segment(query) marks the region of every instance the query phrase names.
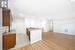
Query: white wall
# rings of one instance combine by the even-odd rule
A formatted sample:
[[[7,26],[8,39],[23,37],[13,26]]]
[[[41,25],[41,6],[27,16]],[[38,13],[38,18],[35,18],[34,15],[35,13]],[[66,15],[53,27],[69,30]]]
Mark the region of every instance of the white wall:
[[[50,19],[41,19],[37,18],[39,19],[35,18],[25,18],[25,26],[26,28],[30,27],[37,28],[43,28],[44,33],[45,32],[49,32],[48,31],[52,30],[51,23]]]
[[[42,28],[42,24],[43,20],[40,20],[39,18],[39,20],[35,18],[25,18],[25,27],[33,27],[38,28]]]
[[[44,20],[39,19],[41,20],[39,20],[35,18],[26,18],[24,19],[17,19],[14,21],[13,21],[12,25],[12,29],[16,29],[17,33],[20,33],[25,32],[25,29],[30,27],[39,28],[43,28],[44,26],[43,22],[44,24]]]
[[[1,50],[2,50],[2,12],[1,11],[2,11],[0,7],[0,49]]]
[[[26,35],[25,25],[24,24],[25,22],[24,21],[26,20],[18,19],[12,22],[12,24],[11,29],[15,29],[16,31],[16,46],[14,47],[19,47],[27,44]]]
[[[54,32],[59,32],[67,34],[75,35],[75,18],[70,19],[72,18],[66,18],[68,19],[63,19],[55,20],[53,26],[54,26],[53,29],[54,27]]]
[[[74,25],[75,18],[75,2],[71,2],[71,0],[9,0],[9,7],[12,11],[13,15],[15,19],[20,18],[25,18],[23,17],[28,18],[36,18],[38,22],[35,22],[37,23],[33,22],[34,24],[31,25],[34,25],[35,24],[39,26],[38,27],[41,25],[43,25],[43,26],[45,30],[45,31],[49,31],[49,27],[48,29],[47,25],[45,25],[48,18],[52,18],[54,23],[53,22],[54,26],[53,24],[54,28],[53,27],[55,33],[56,32],[65,32],[67,34],[75,34],[75,30],[74,32],[75,28],[75,25],[74,27],[75,24]],[[40,22],[39,21],[40,17],[44,22]],[[65,31],[65,29],[68,29],[68,32],[66,32]],[[40,25],[38,24],[40,23]],[[22,15],[19,15],[20,14]]]

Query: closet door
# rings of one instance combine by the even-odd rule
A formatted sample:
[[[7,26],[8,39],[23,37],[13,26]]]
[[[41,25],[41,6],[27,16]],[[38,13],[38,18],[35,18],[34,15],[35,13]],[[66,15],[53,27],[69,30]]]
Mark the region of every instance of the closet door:
[[[10,26],[10,10],[8,9],[3,9],[2,12],[2,26]]]

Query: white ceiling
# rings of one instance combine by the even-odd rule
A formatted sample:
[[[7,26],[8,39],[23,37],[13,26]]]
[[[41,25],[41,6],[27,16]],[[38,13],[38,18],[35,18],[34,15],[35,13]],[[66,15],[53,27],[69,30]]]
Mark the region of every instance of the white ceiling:
[[[63,17],[68,16],[66,17],[71,16],[75,16],[74,14],[75,12],[75,2],[71,2],[71,0],[9,0],[9,9],[10,7],[12,11],[14,15],[14,16],[19,17],[19,16],[23,18],[22,16],[28,17],[32,17],[30,16],[35,17],[46,17],[44,18],[48,17],[53,16],[53,17],[58,16],[65,16]]]

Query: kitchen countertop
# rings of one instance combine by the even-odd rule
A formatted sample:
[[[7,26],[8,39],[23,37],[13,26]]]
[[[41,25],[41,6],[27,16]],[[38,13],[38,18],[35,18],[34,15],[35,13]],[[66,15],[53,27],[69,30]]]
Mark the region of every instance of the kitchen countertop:
[[[14,34],[16,34],[16,32],[14,31],[10,32],[4,32],[3,35]]]
[[[28,28],[27,27],[28,31],[39,30],[41,29],[42,31],[42,28]]]

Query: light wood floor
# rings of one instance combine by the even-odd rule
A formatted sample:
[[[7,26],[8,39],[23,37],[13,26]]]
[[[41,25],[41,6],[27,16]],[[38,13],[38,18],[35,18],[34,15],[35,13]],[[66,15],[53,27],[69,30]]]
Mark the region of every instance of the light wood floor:
[[[29,45],[16,49],[17,50],[75,50],[75,36],[70,35],[66,35],[59,33],[57,33],[47,32],[43,34],[43,40],[31,45]]]

